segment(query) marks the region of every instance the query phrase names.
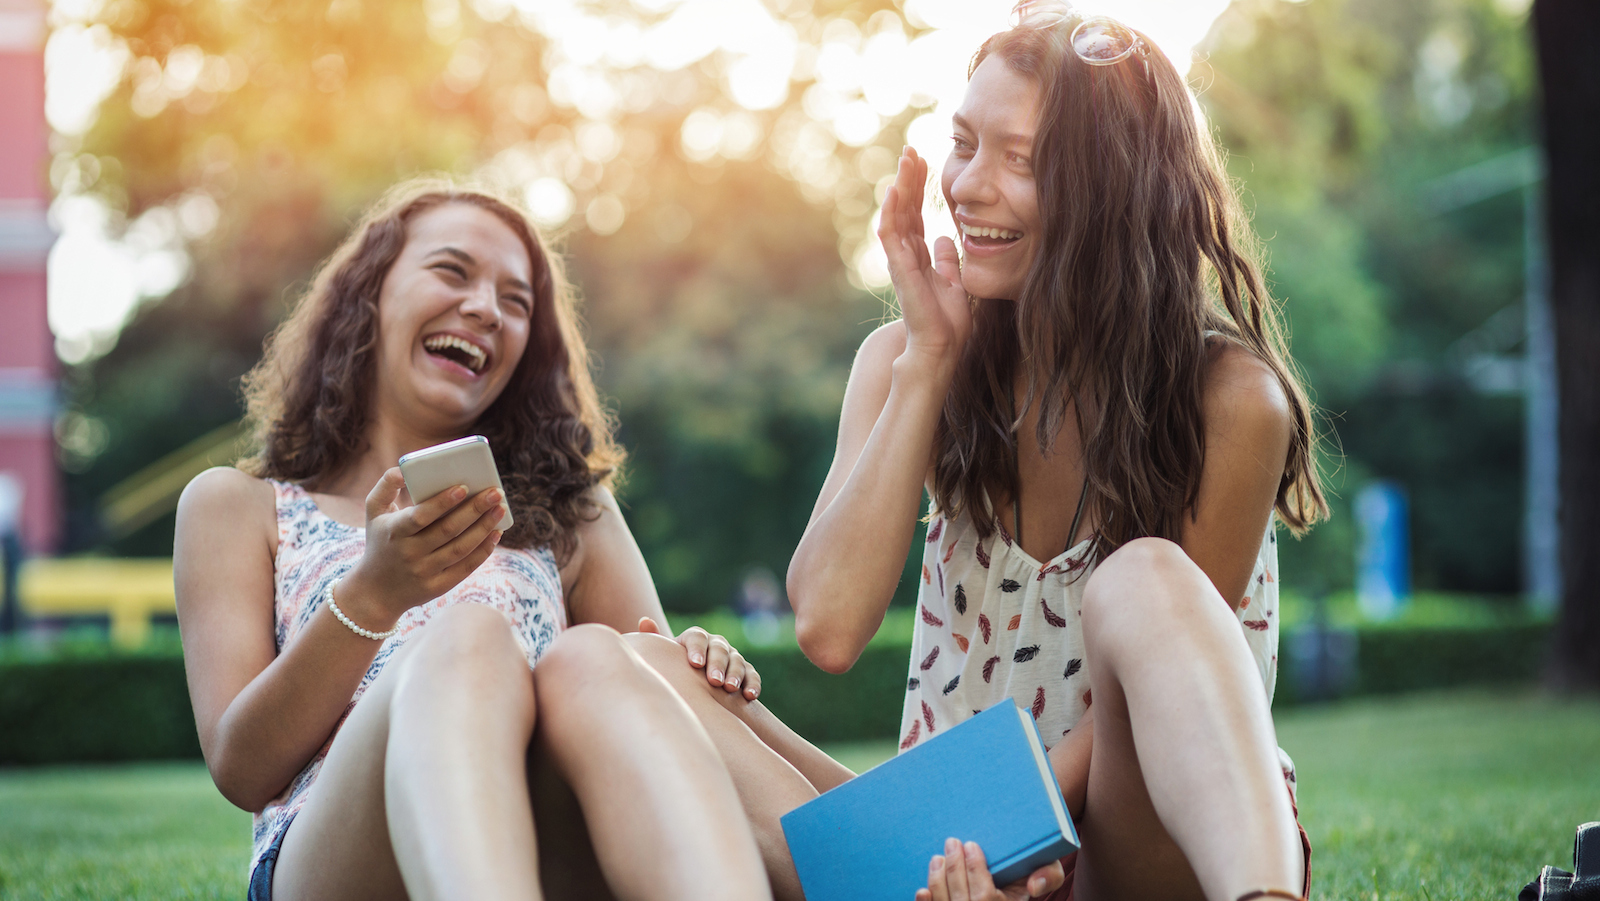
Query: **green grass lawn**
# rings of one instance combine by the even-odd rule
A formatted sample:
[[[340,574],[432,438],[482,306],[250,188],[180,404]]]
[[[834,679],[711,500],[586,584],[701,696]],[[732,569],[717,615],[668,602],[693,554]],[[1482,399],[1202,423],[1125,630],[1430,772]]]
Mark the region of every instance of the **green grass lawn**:
[[[1490,899],[1508,901],[1543,863],[1570,865],[1572,831],[1579,822],[1600,819],[1600,703],[1560,703],[1533,694],[1455,693],[1290,710],[1279,717],[1280,740],[1300,766],[1302,816],[1314,844],[1315,897],[1333,899]],[[174,764],[0,770],[0,899],[243,899],[249,818],[222,801],[199,764]],[[845,763],[862,770],[893,753],[892,743],[872,743],[829,747]]]

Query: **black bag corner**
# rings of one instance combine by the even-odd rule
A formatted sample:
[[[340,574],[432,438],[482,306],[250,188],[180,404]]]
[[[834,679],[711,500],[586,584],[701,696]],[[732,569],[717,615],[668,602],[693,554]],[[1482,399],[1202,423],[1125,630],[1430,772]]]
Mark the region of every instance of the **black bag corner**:
[[[1545,866],[1535,880],[1524,887],[1518,895],[1518,901],[1600,901],[1600,822],[1590,822],[1577,827],[1573,858],[1574,872],[1570,873],[1553,866]]]

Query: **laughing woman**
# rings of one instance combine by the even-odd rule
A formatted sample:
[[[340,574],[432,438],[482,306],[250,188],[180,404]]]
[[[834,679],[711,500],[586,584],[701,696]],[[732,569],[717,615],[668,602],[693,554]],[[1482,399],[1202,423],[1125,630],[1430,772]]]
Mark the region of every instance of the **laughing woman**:
[[[430,182],[402,185],[375,208],[327,263],[246,384],[262,449],[238,469],[211,469],[189,485],[179,506],[175,558],[178,604],[188,677],[203,753],[219,790],[255,817],[250,899],[540,898],[539,844],[587,828],[598,863],[577,895],[741,901],[770,897],[761,854],[773,854],[771,836],[752,834],[724,764],[684,704],[618,634],[664,618],[645,565],[606,486],[619,455],[589,379],[586,355],[562,275],[523,214],[490,194]],[[476,432],[489,438],[505,487],[470,496],[460,486],[430,498],[407,498],[395,462],[401,454]],[[724,643],[695,630],[681,645],[646,635],[679,651],[675,664],[688,673],[684,649],[718,693],[755,697],[756,677]],[[582,808],[544,820],[551,799],[529,789],[529,769],[558,775]],[[516,524],[503,535],[495,527],[508,507]]]
[[[1084,18],[1063,4],[1022,3],[1020,24],[987,40],[976,54],[941,178],[942,194],[962,240],[926,247],[920,210],[928,166],[909,149],[884,203],[880,232],[904,318],[875,331],[860,348],[846,392],[836,456],[788,575],[801,646],[825,670],[848,669],[882,621],[910,546],[924,488],[932,498],[900,746],[913,747],[996,702],[1032,710],[1082,837],[1082,850],[1066,865],[1063,895],[1083,900],[1300,898],[1309,888],[1309,852],[1293,812],[1291,769],[1279,755],[1269,708],[1276,668],[1276,520],[1299,532],[1326,513],[1314,468],[1311,408],[1288,360],[1237,201],[1181,76],[1146,37],[1108,18]],[[999,897],[976,849],[952,840],[931,866],[925,898]],[[1046,873],[1025,887],[1034,893],[1062,877]]]

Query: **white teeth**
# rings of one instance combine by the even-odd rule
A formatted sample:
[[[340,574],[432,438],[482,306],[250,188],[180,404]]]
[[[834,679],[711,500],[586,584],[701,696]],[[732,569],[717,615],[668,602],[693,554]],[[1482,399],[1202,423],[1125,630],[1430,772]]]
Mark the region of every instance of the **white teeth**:
[[[992,238],[1010,240],[1022,238],[1022,233],[998,228],[976,227],[963,224],[961,227],[964,234],[969,237]]]
[[[474,373],[480,371],[486,363],[487,356],[483,350],[470,342],[452,335],[436,335],[424,340],[425,349],[433,351],[441,350],[445,348],[455,348],[468,355],[472,361],[470,367]]]

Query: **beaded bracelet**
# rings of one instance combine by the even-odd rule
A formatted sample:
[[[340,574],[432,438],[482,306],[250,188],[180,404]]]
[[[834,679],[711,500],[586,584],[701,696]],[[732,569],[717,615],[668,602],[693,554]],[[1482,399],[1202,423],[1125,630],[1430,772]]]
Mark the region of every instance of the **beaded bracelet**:
[[[352,631],[358,635],[372,640],[383,641],[395,635],[399,630],[398,624],[391,629],[381,632],[365,629],[357,625],[342,612],[335,601],[334,590],[341,580],[336,578],[329,585],[326,592],[326,598],[328,606],[337,619]]]

